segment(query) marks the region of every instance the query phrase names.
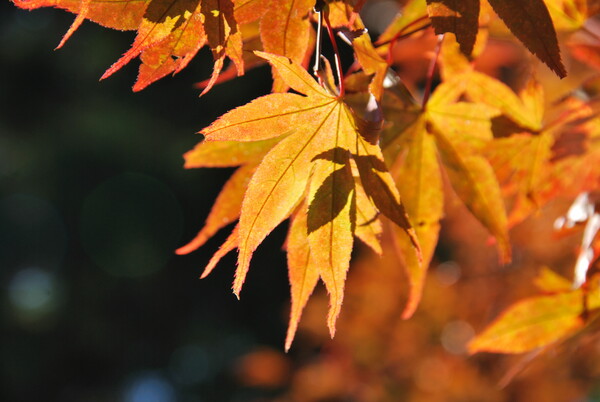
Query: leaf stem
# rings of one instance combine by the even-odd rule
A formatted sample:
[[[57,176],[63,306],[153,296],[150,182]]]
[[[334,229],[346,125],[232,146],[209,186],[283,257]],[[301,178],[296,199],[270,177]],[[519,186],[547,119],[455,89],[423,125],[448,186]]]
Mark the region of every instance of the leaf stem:
[[[383,41],[378,41],[375,43],[379,46],[381,46],[398,41],[398,40],[403,39],[409,36],[413,35],[413,34],[431,27],[431,23],[426,23],[413,29],[409,31],[407,29],[428,19],[427,15],[419,18],[408,24],[391,38],[387,40]]]
[[[345,88],[341,66],[341,59],[339,51],[335,37],[327,14],[326,13],[324,17],[326,23],[328,34],[334,51],[335,59],[336,71],[338,80],[339,88],[339,96],[342,97],[345,95]]]
[[[323,15],[320,10],[314,9],[318,16],[317,21],[317,34],[315,48],[315,61],[313,67],[313,73],[318,80],[319,84],[322,85],[323,83],[321,78],[319,74],[320,69],[321,57],[322,49],[321,51],[321,46]]]
[[[432,24],[426,24],[426,25],[419,27],[405,33],[401,33],[405,31],[403,31],[397,34],[392,38],[386,41],[380,43],[376,43],[380,46],[383,46],[389,44],[388,52],[387,56],[388,64],[390,64],[392,59],[393,48],[398,41],[406,38],[411,36],[416,33],[429,28]]]
[[[432,88],[433,78],[438,59],[440,54],[441,48],[443,42],[444,36],[443,34],[438,36],[438,41],[436,45],[434,57],[431,59],[430,64],[428,68],[427,75],[427,80],[424,92],[422,103],[422,108],[425,108],[426,104],[430,97]]]

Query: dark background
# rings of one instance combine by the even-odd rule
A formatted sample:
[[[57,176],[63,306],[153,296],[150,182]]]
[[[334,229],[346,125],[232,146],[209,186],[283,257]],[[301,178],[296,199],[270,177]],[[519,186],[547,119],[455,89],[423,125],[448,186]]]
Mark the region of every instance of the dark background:
[[[227,235],[228,229],[190,256],[175,256],[173,251],[195,236],[230,170],[184,170],[182,155],[201,139],[195,133],[226,111],[270,90],[270,73],[264,68],[248,72],[246,76],[222,85],[202,98],[192,84],[210,76],[211,54],[203,50],[193,63],[175,78],[165,78],[138,94],[130,91],[137,74],[138,60],[101,83],[97,79],[132,44],[135,33],[112,31],[86,21],[61,51],[53,51],[75,17],[64,11],[49,9],[26,12],[5,1],[0,4],[0,268],[2,321],[1,344],[2,383],[0,399],[4,401],[106,401],[147,402],[247,400],[269,395],[240,385],[235,375],[238,358],[261,345],[282,350],[288,311],[288,289],[284,255],[280,250],[284,232],[280,227],[257,252],[240,302],[230,292],[236,262],[232,252],[207,280],[197,279],[205,264]]]

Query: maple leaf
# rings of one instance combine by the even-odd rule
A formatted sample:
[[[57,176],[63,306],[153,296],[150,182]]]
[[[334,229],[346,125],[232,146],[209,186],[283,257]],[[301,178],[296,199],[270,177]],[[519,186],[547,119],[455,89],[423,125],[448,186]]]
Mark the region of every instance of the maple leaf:
[[[464,92],[469,93],[470,88],[468,79],[459,76],[442,84],[435,90],[426,106],[424,116],[427,122],[425,126],[428,132],[434,136],[437,148],[454,189],[473,214],[481,221],[500,242],[501,258],[508,261],[510,255],[504,208],[499,186],[491,167],[483,155],[484,148],[493,138],[491,127],[491,119],[498,115],[498,111],[482,103],[472,103],[456,101]]]
[[[234,15],[236,20],[240,25],[244,25],[255,21],[261,18],[267,10],[269,5],[270,5],[268,1],[260,0],[235,0],[234,3]]]
[[[288,86],[303,95],[288,93],[276,93],[264,96],[227,113],[201,132],[208,144],[214,141],[264,141],[287,134],[265,154],[248,184],[242,203],[239,221],[235,236],[223,250],[231,249],[234,243],[239,250],[237,270],[233,286],[235,295],[239,295],[248,270],[253,252],[269,233],[296,210],[288,244],[291,278],[295,278],[297,270],[315,266],[330,295],[330,307],[328,324],[332,337],[342,303],[344,287],[356,230],[357,212],[356,189],[358,183],[353,174],[353,163],[360,179],[361,190],[372,204],[365,207],[365,197],[361,195],[360,208],[362,214],[371,214],[376,209],[402,228],[417,248],[418,243],[400,200],[399,193],[386,167],[379,147],[366,141],[359,132],[352,110],[338,97],[327,92],[299,65],[286,57],[257,52],[262,57],[269,61]],[[288,344],[291,338],[305,300],[307,291],[297,291],[295,283],[292,287],[293,307]],[[298,245],[295,239],[297,226],[306,227],[307,245]],[[310,263],[297,262],[304,259],[310,254]],[[299,249],[308,246],[309,251]],[[305,209],[296,207],[305,204]]]
[[[580,28],[585,22],[588,16],[588,5],[586,1],[574,0],[545,0],[545,3],[549,11],[555,27],[559,31],[574,31]]]
[[[584,310],[582,289],[575,291],[550,295],[538,296],[523,300],[508,309],[469,344],[469,352],[474,353],[482,351],[510,353],[521,353],[550,344],[574,332],[583,326],[581,315]]]
[[[142,62],[134,91],[138,91],[168,74],[175,74],[187,66],[201,48],[206,44],[211,48],[215,62],[212,77],[202,93],[207,92],[216,81],[223,66],[224,58],[229,57],[235,64],[239,75],[244,73],[241,32],[234,16],[234,6],[232,0],[133,0],[129,1],[115,0],[100,1],[96,0],[15,0],[15,4],[22,8],[33,9],[49,6],[60,7],[79,15],[59,45],[61,47],[86,18],[110,28],[125,30],[136,29],[138,33],[131,48],[102,75],[101,79],[107,78],[139,55]]]
[[[409,0],[404,6],[401,13],[399,13],[380,36],[376,43],[381,44],[391,41],[400,36],[411,29],[418,29],[426,26],[429,22],[427,18],[428,17],[426,3],[421,0]]]
[[[583,319],[592,311],[596,311],[600,306],[600,297],[598,291],[600,280],[597,274],[587,282],[587,288],[572,289],[571,283],[566,279],[545,268],[539,274],[535,281],[540,289],[549,294],[534,296],[520,301],[509,307],[485,329],[469,343],[469,352],[474,353],[482,351],[506,353],[521,353],[549,345],[565,338],[584,328],[590,322]]]
[[[360,35],[352,40],[353,48],[358,62],[366,75],[374,75],[369,85],[369,91],[379,103],[383,95],[384,85],[384,81],[388,72],[389,65],[387,61],[382,58],[377,52],[371,41],[370,37],[359,18],[357,18],[355,24],[358,29],[365,31]]]
[[[562,62],[555,28],[550,14],[543,0],[489,0],[489,4],[514,35],[535,55],[561,78],[566,77],[566,70]],[[469,56],[473,49],[478,29],[478,21],[480,6],[480,0],[427,0],[429,16],[437,34],[449,32],[455,34],[462,52]]]
[[[518,123],[519,131],[508,136],[499,131],[500,137],[487,145],[484,151],[502,185],[505,198],[512,198],[513,204],[509,218],[509,226],[513,226],[528,217],[532,211],[538,209],[558,194],[574,197],[581,192],[595,188],[598,181],[597,165],[598,155],[597,140],[599,133],[599,122],[590,106],[581,101],[571,97],[554,106],[550,111],[546,111],[544,91],[539,83],[532,77],[517,97],[506,87],[499,83],[491,84],[495,88],[493,97],[488,96],[476,89],[472,93],[474,86],[470,86],[469,93],[480,100],[489,104],[495,104],[504,111],[505,116]],[[498,103],[497,99],[505,99],[509,102]],[[493,81],[490,77],[484,81]]]
[[[534,54],[561,78],[566,77],[566,70],[561,60],[560,52],[556,32],[549,12],[543,0],[488,0],[494,10],[514,35]]]
[[[146,9],[151,0],[133,0],[129,1],[117,0],[12,0],[18,7],[31,10],[44,7],[53,7],[63,9],[78,15],[76,22],[73,26],[76,28],[83,22],[82,18],[86,18],[108,28],[123,30],[133,30],[137,28],[141,22]],[[73,33],[74,29],[70,29],[69,34]],[[83,15],[80,20],[79,15]]]
[[[451,32],[455,34],[461,50],[465,55],[470,55],[473,49],[479,27],[478,24],[480,4],[480,0],[427,0],[427,10],[436,34],[442,34],[447,32]]]
[[[492,141],[491,120],[500,114],[499,110],[482,103],[470,103],[459,100],[468,92],[469,83],[466,75],[458,79],[450,79],[437,87],[424,108],[418,106],[399,91],[384,95],[382,106],[385,116],[391,125],[382,132],[381,143],[387,158],[392,164],[392,172],[399,189],[409,217],[415,228],[422,252],[422,262],[410,252],[410,241],[400,232],[394,238],[394,246],[398,250],[406,270],[409,283],[409,294],[403,317],[408,318],[413,314],[420,300],[426,272],[436,246],[443,214],[443,187],[440,170],[445,170],[454,190],[471,212],[490,232],[497,240],[501,261],[509,262],[511,253],[507,230],[507,219],[499,184],[493,170],[484,153],[485,147]]]
[[[426,129],[426,122],[424,118],[420,118],[416,123],[404,132],[406,154],[403,159],[398,159],[399,167],[392,168],[409,216],[414,225],[421,247],[423,256],[420,262],[410,250],[410,243],[404,234],[395,229],[394,243],[403,261],[407,271],[409,286],[409,294],[407,304],[402,314],[402,318],[409,318],[415,312],[420,300],[428,265],[430,264],[437,243],[443,211],[444,198],[441,172],[437,157],[437,151],[434,138]]]
[[[552,147],[551,174],[554,192],[548,191],[543,195],[548,198],[557,193],[573,198],[583,192],[596,191],[600,178],[600,172],[597,167],[600,160],[600,119],[597,107],[597,98],[587,101],[571,96],[562,101],[559,109],[560,115],[548,125],[554,125],[554,132],[556,139]]]
[[[305,202],[292,217],[286,244],[288,269],[291,292],[291,307],[289,324],[285,344],[285,349],[289,350],[293,340],[304,308],[314,289],[318,282],[320,275],[319,267],[315,264],[314,257],[312,257],[309,245],[306,239],[308,231],[307,220],[307,207]]]
[[[315,4],[315,0],[271,0],[263,2],[270,5],[260,21],[260,34],[264,51],[270,53],[285,56],[298,63],[302,63],[310,49],[310,37],[312,29],[308,16]],[[278,74],[274,67],[273,72],[274,81],[273,85],[274,91],[281,92],[287,91],[287,87]]]
[[[227,167],[242,166],[233,173],[229,180],[225,183],[214,204],[207,218],[204,226],[193,240],[186,245],[176,250],[176,254],[187,254],[200,247],[220,229],[238,220],[241,206],[246,187],[259,162],[269,149],[281,139],[275,138],[267,140],[252,142],[202,142],[184,155],[186,168],[215,167]]]

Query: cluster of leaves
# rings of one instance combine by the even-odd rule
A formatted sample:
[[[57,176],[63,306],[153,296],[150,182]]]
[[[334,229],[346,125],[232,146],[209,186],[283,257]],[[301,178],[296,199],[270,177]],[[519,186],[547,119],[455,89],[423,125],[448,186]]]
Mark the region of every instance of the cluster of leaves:
[[[186,167],[239,167],[225,185],[203,228],[189,245],[181,248],[179,254],[198,248],[220,229],[238,220],[230,236],[212,258],[202,275],[207,276],[226,253],[238,248],[238,264],[233,289],[239,296],[254,251],[277,225],[289,218],[291,222],[286,243],[293,308],[285,348],[290,348],[301,314],[319,279],[323,280],[330,298],[328,325],[332,337],[341,307],[355,236],[378,254],[383,253],[381,237],[386,226],[401,254],[411,289],[402,317],[411,317],[421,297],[426,271],[435,250],[444,213],[445,182],[496,240],[501,262],[512,259],[508,230],[557,195],[573,196],[598,189],[598,169],[592,168],[598,157],[600,128],[593,98],[580,96],[589,76],[571,78],[560,94],[550,97],[533,69],[518,94],[500,80],[477,70],[477,60],[493,38],[510,33],[560,78],[576,67],[575,58],[598,68],[598,37],[587,35],[598,11],[593,3],[584,0],[411,0],[398,2],[401,11],[373,44],[358,13],[367,1],[272,0],[13,0],[18,7],[33,9],[52,5],[78,14],[60,46],[86,18],[110,28],[138,30],[133,46],[103,76],[104,79],[138,56],[142,61],[134,90],[139,90],[166,75],[182,70],[205,44],[212,50],[215,66],[211,77],[200,85],[205,93],[216,83],[244,73],[244,70],[269,62],[273,73],[273,92],[227,113],[201,132],[205,140],[185,155]],[[472,350],[515,352],[545,345],[573,331],[584,315],[600,306],[593,293],[598,281],[588,280],[587,270],[595,258],[588,259],[579,288],[573,290],[562,283],[557,288],[543,281],[542,290],[550,293],[515,306],[472,343]],[[421,52],[430,60],[425,87],[418,103],[412,95],[418,88],[407,81],[406,86],[395,71],[394,51],[403,41],[431,33],[431,27],[439,36],[436,47]],[[354,49],[355,63],[343,74],[334,34],[336,31]],[[337,77],[321,54],[322,29],[326,29],[333,44]],[[569,60],[575,67],[562,64],[558,38],[568,38]],[[306,70],[315,49],[315,79]],[[432,90],[435,67],[440,64],[440,83]],[[534,340],[510,347],[525,333]],[[592,240],[587,247],[594,255]]]

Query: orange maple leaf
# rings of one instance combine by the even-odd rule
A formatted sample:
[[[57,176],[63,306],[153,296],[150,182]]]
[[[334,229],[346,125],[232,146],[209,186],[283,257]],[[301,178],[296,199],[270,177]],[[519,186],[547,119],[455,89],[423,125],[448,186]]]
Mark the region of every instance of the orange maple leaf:
[[[418,244],[391,175],[387,170],[379,146],[369,143],[360,133],[353,112],[340,97],[325,90],[297,63],[285,57],[261,52],[256,53],[269,62],[289,87],[302,94],[282,93],[269,94],[227,113],[201,132],[206,138],[200,149],[219,140],[228,148],[236,141],[251,143],[276,139],[277,143],[265,154],[249,182],[242,201],[239,222],[235,230],[209,265],[209,271],[223,254],[236,247],[239,251],[237,269],[233,287],[234,293],[239,296],[254,251],[269,233],[284,220],[293,215],[287,247],[293,303],[287,345],[291,343],[302,309],[312,291],[315,274],[322,279],[330,295],[330,309],[327,323],[333,337],[342,302],[345,282],[355,235],[363,239],[375,249],[379,247],[376,237],[379,229],[376,211],[380,212],[402,228],[418,251]],[[357,229],[357,210],[360,215],[361,229]],[[188,162],[195,159],[190,152]]]
[[[51,6],[65,9],[78,15],[59,45],[60,48],[86,18],[107,27],[122,30],[137,30],[137,36],[131,48],[102,75],[101,79],[107,78],[139,55],[142,62],[134,91],[138,91],[168,74],[174,74],[184,69],[206,43],[211,49],[215,62],[212,76],[202,93],[207,92],[215,83],[222,69],[225,57],[229,57],[236,66],[238,75],[244,74],[244,64],[242,50],[242,34],[235,17],[233,0],[128,0],[14,0],[15,4],[21,8],[32,9]],[[259,9],[254,7],[252,12],[240,14],[249,21],[255,16]]]

